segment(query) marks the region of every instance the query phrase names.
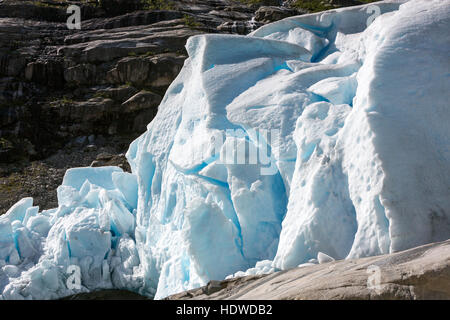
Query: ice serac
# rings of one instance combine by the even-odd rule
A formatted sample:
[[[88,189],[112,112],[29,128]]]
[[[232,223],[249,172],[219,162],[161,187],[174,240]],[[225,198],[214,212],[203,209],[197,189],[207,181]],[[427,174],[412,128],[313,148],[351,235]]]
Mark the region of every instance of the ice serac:
[[[359,228],[349,257],[371,254],[402,250],[426,243],[448,239],[450,234],[450,124],[449,92],[450,84],[450,58],[449,54],[450,34],[444,31],[450,26],[450,3],[446,1],[412,2],[404,4],[399,12],[377,19],[363,40],[368,52],[365,62],[358,74],[359,85],[355,100],[355,112],[350,115],[343,130],[341,141],[344,151],[344,169],[349,177],[350,196],[357,209]]]
[[[449,164],[450,128],[442,119],[450,119],[448,97],[450,61],[448,53],[450,36],[443,31],[450,25],[450,6],[448,1],[411,1],[400,6],[400,10],[381,15],[358,37],[337,33],[334,44],[337,48],[347,47],[343,53],[331,53],[321,61],[357,57],[363,66],[347,80],[340,78],[327,78],[313,85],[310,90],[326,99],[324,103],[310,105],[298,119],[295,135],[298,151],[296,166],[293,178],[287,216],[284,220],[277,254],[273,265],[283,269],[293,267],[316,256],[321,251],[340,259],[382,254],[405,249],[422,244],[447,239],[450,235],[450,193]],[[353,96],[352,103],[347,102],[347,110],[336,104],[348,101],[347,96]],[[347,36],[352,42],[344,41]]]
[[[385,1],[372,4],[289,18],[260,28],[248,36],[202,35],[189,39],[186,46],[189,56],[180,74],[170,87],[147,131],[130,145],[127,155],[133,174],[114,167],[70,169],[58,191],[58,208],[39,212],[31,198],[23,199],[0,218],[0,292],[3,299],[48,299],[104,288],[127,289],[158,298],[204,285],[211,279],[262,273],[336,259],[354,258],[391,252],[450,238],[450,111],[449,107],[450,67],[449,50],[450,0],[412,1]]]
[[[62,184],[58,189],[59,208],[39,212],[39,208],[32,206],[33,201],[29,198],[23,199],[10,209],[4,216],[0,217],[0,283],[3,299],[55,299],[78,292],[85,292],[96,289],[118,287],[141,288],[142,280],[132,276],[139,264],[139,260],[134,243],[135,214],[130,193],[123,190],[133,190],[132,178],[124,189],[121,179],[113,179],[118,175],[125,175],[120,168],[110,167],[102,168],[75,168],[67,171]]]

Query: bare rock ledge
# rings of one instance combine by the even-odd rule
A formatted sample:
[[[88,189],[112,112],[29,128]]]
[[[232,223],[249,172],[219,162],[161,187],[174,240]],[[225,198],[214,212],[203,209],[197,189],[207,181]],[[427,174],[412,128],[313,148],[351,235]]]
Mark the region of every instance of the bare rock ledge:
[[[285,299],[304,300],[329,299],[334,300],[353,299],[389,299],[450,299],[450,240],[442,242],[430,244],[400,252],[384,255],[359,259],[335,261],[311,266],[301,267],[262,276],[250,276],[220,281],[211,281],[207,286],[170,296],[167,300],[182,300],[186,299],[257,300]]]

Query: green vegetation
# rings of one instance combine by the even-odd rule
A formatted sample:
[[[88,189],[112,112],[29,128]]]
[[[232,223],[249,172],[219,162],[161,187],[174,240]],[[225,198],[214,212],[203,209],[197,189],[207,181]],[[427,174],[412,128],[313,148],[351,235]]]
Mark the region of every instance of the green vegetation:
[[[142,56],[140,57],[145,57],[154,56],[155,54],[156,53],[152,51],[148,51],[144,53],[141,53],[139,54],[133,51],[132,51],[128,53],[128,56],[133,57]]]
[[[63,96],[62,100],[61,98],[61,103],[64,105],[70,104],[74,103],[74,101],[66,96]]]
[[[52,4],[40,1],[36,1],[35,3],[34,1],[34,5],[42,7],[55,7],[55,5],[52,5]]]
[[[148,10],[174,10],[175,8],[173,1],[161,0],[141,0],[141,2],[143,9]]]
[[[306,10],[310,12],[318,12],[328,10],[334,8],[330,5],[326,3],[328,2],[321,0],[296,0],[291,6],[295,8]],[[380,0],[359,0],[366,3],[374,2]]]
[[[189,15],[185,14],[183,18],[184,22],[185,25],[191,28],[194,28],[202,26],[202,24],[196,21],[194,17]]]
[[[296,0],[292,5],[292,7],[305,10],[312,12],[318,12],[330,9],[330,6],[328,6],[324,5],[322,1],[318,0]]]
[[[13,148],[13,144],[8,140],[7,140],[4,138],[0,138],[0,149],[9,149]]]
[[[105,92],[96,92],[93,96],[96,98],[101,98],[106,99],[111,97]]]
[[[9,194],[13,195],[14,193],[18,193],[21,189],[20,179],[19,178],[17,174],[13,175],[10,176],[6,178],[2,178],[2,182],[0,185],[0,192],[5,195]],[[0,212],[1,215],[4,212]]]
[[[236,1],[243,4],[250,5],[262,5],[264,4],[264,0],[234,0]]]
[[[29,3],[31,3],[37,6],[46,7],[61,8],[66,6],[70,4],[70,1],[66,0],[58,0],[48,1],[42,0],[44,1],[29,1]],[[86,4],[90,4],[87,2],[83,3]]]

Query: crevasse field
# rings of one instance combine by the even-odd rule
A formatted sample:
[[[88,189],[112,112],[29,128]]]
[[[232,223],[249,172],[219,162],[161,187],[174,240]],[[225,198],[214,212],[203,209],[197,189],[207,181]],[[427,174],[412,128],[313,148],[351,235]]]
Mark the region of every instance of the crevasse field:
[[[319,252],[341,259],[378,255],[450,238],[450,0],[413,0],[406,1],[388,1],[367,5],[290,18],[262,27],[248,36],[203,35],[190,38],[187,44],[189,56],[181,73],[168,90],[156,116],[143,135],[131,144],[127,155],[133,174],[127,173],[116,167],[76,168],[67,171],[63,183],[58,189],[59,208],[39,212],[31,197],[21,200],[0,218],[0,299],[53,299],[103,288],[129,289],[157,299],[234,275],[262,273],[291,268],[307,262],[315,263]],[[74,271],[79,270],[81,282],[73,281]]]

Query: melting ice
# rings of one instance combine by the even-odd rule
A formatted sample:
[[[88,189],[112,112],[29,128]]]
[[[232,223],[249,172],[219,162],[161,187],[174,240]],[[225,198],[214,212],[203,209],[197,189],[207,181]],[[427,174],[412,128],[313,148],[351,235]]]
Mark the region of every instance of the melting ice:
[[[376,2],[381,15],[373,17],[375,11],[366,5],[289,18],[260,28],[248,36],[220,35],[201,35],[190,38],[186,45],[189,56],[182,71],[167,92],[156,116],[143,135],[131,144],[127,156],[133,174],[114,167],[69,169],[58,191],[58,209],[39,211],[31,198],[22,199],[0,218],[0,297],[4,299],[49,299],[105,288],[120,288],[159,298],[233,275],[252,274],[290,268],[327,258],[346,259],[387,253],[450,238],[450,109],[448,104],[450,81],[450,0],[413,0]],[[67,285],[73,278],[73,265],[79,268],[80,286]],[[277,140],[268,136],[276,131]]]

